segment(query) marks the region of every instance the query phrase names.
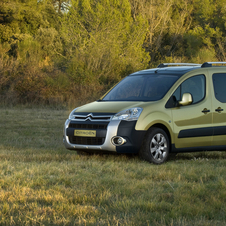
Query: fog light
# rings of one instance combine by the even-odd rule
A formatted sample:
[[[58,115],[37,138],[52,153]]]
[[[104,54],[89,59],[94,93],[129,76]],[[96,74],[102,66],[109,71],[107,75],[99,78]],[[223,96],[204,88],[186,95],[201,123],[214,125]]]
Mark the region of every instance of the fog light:
[[[123,142],[123,140],[120,136],[117,140],[118,145],[121,145]]]
[[[111,139],[113,145],[118,146],[122,145],[122,144],[126,143],[126,139],[123,138],[123,137],[115,136],[117,137],[113,137],[112,140]]]

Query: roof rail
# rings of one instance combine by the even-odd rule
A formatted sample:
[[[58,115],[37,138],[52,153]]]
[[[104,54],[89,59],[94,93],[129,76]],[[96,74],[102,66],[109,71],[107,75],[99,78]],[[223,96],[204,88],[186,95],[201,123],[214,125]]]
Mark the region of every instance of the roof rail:
[[[187,63],[162,63],[158,65],[158,68],[162,68],[170,66],[201,66],[201,64]]]
[[[207,62],[203,63],[201,67],[212,67],[213,64],[221,65],[226,64],[226,62]]]

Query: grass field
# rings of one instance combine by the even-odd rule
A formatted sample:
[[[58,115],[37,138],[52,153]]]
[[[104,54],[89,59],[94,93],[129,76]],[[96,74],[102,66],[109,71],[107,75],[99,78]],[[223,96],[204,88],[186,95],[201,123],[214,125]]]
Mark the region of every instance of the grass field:
[[[74,151],[66,150],[62,143],[62,131],[64,122],[70,111],[53,109],[16,107],[12,108],[0,107],[0,225],[142,225],[179,225],[184,226],[197,225],[220,226],[226,225],[226,152],[208,152],[189,154],[180,154],[165,164],[158,166],[141,161],[137,156],[111,155],[80,156]]]

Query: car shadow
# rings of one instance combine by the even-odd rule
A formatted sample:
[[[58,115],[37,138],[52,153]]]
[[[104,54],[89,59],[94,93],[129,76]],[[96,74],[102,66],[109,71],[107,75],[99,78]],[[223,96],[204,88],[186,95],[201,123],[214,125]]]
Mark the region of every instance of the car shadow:
[[[182,153],[178,153],[174,156],[169,158],[169,161],[180,160],[195,160],[193,161],[199,160],[203,160],[220,159],[226,159],[226,151],[204,151],[202,152],[198,152]]]
[[[226,151],[205,151],[201,152],[197,152],[183,153],[179,153],[171,155],[169,157],[167,161],[167,162],[171,162],[187,160],[200,161],[206,160],[207,161],[217,159],[226,159]],[[80,152],[76,152],[80,155],[85,156],[98,156],[103,159],[112,158],[112,157],[117,159],[117,161],[125,160],[126,159],[130,161],[143,161],[139,156],[138,154],[122,154],[116,153],[102,152],[94,153]]]

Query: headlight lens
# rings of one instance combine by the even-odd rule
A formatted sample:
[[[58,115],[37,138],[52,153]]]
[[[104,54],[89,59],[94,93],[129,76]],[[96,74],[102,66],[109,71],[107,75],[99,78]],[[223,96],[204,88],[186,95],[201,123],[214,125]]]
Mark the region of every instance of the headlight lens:
[[[73,109],[69,116],[69,119],[74,119],[74,112],[79,108],[75,108],[74,111]]]
[[[143,109],[139,107],[135,108],[133,108],[127,109],[118,113],[113,116],[112,120],[122,120],[131,121],[138,120],[139,117]]]

